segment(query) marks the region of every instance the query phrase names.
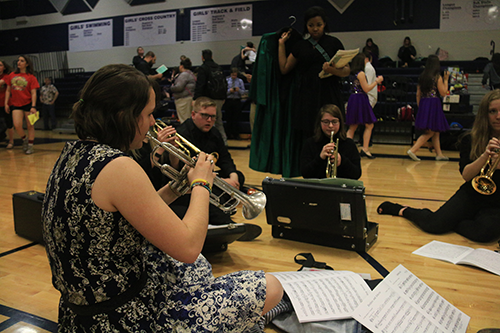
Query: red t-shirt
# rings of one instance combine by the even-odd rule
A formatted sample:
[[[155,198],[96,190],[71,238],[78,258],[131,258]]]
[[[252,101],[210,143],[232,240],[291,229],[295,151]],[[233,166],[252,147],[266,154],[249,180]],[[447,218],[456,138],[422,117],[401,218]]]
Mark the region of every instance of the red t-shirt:
[[[19,106],[23,106],[31,103],[32,100],[31,95],[31,90],[40,88],[38,82],[35,76],[31,74],[23,73],[15,73],[13,72],[4,78],[5,82],[10,86],[10,94],[9,105]]]

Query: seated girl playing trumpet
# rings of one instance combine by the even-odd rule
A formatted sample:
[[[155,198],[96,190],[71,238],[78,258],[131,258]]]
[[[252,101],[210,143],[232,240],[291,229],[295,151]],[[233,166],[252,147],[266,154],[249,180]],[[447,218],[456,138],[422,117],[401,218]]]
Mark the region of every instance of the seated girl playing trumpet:
[[[209,199],[215,175],[211,157],[202,152],[187,174],[191,190],[190,202],[185,215],[181,220],[168,205],[178,197],[168,184],[156,191],[142,168],[132,159],[124,154],[127,150],[140,148],[150,128],[154,123],[153,112],[156,106],[156,95],[148,78],[134,68],[126,65],[108,65],[95,72],[85,85],[81,93],[81,99],[73,106],[73,116],[79,140],[66,144],[49,178],[42,213],[43,232],[54,285],[60,292],[58,332],[241,332],[253,327],[260,318],[280,301],[283,293],[282,286],[276,278],[261,271],[241,271],[217,277],[213,276],[210,263],[200,253],[206,238],[208,221]]]
[[[471,131],[464,136],[460,143],[460,171],[465,182],[451,198],[435,212],[425,209],[412,208],[389,202],[382,203],[378,208],[378,213],[405,217],[427,232],[435,234],[440,234],[453,231],[473,241],[480,242],[491,242],[500,238],[500,191],[495,187],[500,186],[500,172],[494,172],[500,168],[498,161],[500,145],[500,90],[496,89],[485,95],[481,102]],[[487,177],[487,185],[481,185]],[[493,176],[484,175],[485,172]]]
[[[315,125],[314,136],[305,141],[302,150],[300,162],[301,162],[301,173],[304,178],[326,178],[327,174],[326,170],[330,159],[330,163],[337,163],[332,167],[336,169],[336,177],[340,178],[359,179],[361,176],[361,168],[360,157],[355,142],[346,136],[345,126],[342,114],[339,108],[335,105],[331,104],[327,104],[321,108]],[[334,153],[337,149],[337,155],[335,159]],[[339,144],[336,148],[337,138]],[[334,131],[333,138],[330,134]]]

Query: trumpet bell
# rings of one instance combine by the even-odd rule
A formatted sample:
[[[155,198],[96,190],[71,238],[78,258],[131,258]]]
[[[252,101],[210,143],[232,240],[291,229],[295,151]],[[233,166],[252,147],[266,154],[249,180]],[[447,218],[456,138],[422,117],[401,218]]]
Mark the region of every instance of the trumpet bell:
[[[267,199],[266,195],[262,192],[256,192],[250,195],[243,194],[248,197],[247,201],[252,204],[243,205],[242,213],[245,219],[249,220],[257,217],[264,209],[266,205]]]
[[[492,178],[494,173],[495,172],[500,161],[500,156],[498,156],[493,163],[492,159],[491,155],[483,166],[479,175],[474,178],[471,183],[474,189],[479,193],[485,195],[492,195],[496,190],[496,185]],[[494,149],[494,153],[498,154],[499,149]]]
[[[213,190],[219,194],[212,192],[210,196],[210,203],[227,213],[231,212],[241,203],[243,207],[242,213],[245,219],[252,219],[258,216],[264,210],[267,200],[264,192],[257,192],[249,195],[242,192],[230,185],[219,177],[214,178]],[[153,136],[149,131],[146,136],[150,140],[156,145],[152,150],[151,155],[151,159],[154,165],[160,169],[160,171],[171,179],[171,189],[180,195],[187,193],[189,186],[187,178],[187,169],[184,167],[180,172],[168,164],[161,164],[152,157],[160,147],[180,160],[188,167],[194,168],[196,163],[194,159],[182,150],[167,142],[161,142]],[[229,194],[229,200],[222,200],[225,195],[226,199]]]
[[[474,189],[478,192],[484,195],[491,195],[496,192],[496,185],[492,179],[486,176],[483,176],[479,175],[481,176],[476,176],[471,182]]]

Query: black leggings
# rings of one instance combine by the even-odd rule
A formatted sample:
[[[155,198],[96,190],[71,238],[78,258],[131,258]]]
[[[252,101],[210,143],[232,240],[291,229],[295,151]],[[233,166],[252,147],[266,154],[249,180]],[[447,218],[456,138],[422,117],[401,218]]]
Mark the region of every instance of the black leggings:
[[[403,212],[403,216],[417,225],[424,231],[435,234],[440,234],[453,231],[473,241],[480,242],[491,242],[500,238],[500,207],[497,208],[492,205],[486,205],[486,201],[492,201],[480,194],[470,194],[465,188],[461,187],[448,201],[435,212],[425,209],[406,208]]]
[[[9,114],[6,113],[5,108],[4,106],[0,107],[0,117],[3,117],[5,120],[5,124],[6,122],[7,129],[9,129],[13,128],[13,123],[12,112],[12,108],[11,111]]]

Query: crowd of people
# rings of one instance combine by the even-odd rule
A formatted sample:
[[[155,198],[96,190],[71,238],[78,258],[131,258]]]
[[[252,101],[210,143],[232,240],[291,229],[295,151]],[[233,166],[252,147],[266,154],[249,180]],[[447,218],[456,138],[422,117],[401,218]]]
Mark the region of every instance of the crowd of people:
[[[232,60],[230,75],[226,76],[209,49],[201,50],[202,65],[194,71],[191,59],[181,55],[178,67],[169,72],[156,70],[156,54],[139,47],[132,65],[107,65],[96,71],[84,86],[72,110],[78,140],[66,143],[49,178],[42,210],[43,233],[55,288],[60,291],[59,332],[96,331],[136,332],[141,331],[187,331],[262,332],[263,317],[283,299],[283,287],[275,277],[262,271],[241,271],[218,277],[213,277],[211,265],[201,253],[209,224],[232,224],[231,215],[210,204],[210,196],[221,190],[213,186],[215,176],[242,193],[249,192],[244,175],[236,166],[227,147],[228,139],[239,138],[238,122],[243,98],[248,94],[246,84],[264,75],[297,75],[287,96],[292,118],[289,123],[300,143],[300,173],[303,178],[327,178],[328,164],[335,163],[336,177],[358,180],[362,176],[361,157],[375,159],[369,148],[373,129],[377,120],[373,110],[377,102],[377,88],[385,79],[374,72],[381,55],[378,47],[370,37],[364,48],[348,65],[338,68],[329,61],[345,45],[329,33],[328,19],[322,7],[311,7],[304,14],[304,38],[294,39],[294,30],[288,28],[273,36],[277,68],[273,73],[257,74],[251,67],[259,65],[255,46],[249,41]],[[472,130],[460,140],[460,171],[465,183],[437,212],[385,202],[378,207],[378,213],[405,217],[427,232],[440,233],[454,231],[474,241],[487,242],[500,238],[500,210],[497,206],[500,190],[488,196],[477,193],[472,185],[484,165],[500,157],[500,114],[499,65],[496,53],[485,71],[483,83],[495,88],[482,99]],[[0,111],[7,125],[8,149],[14,148],[14,131],[22,140],[25,154],[34,153],[35,130],[29,116],[37,112],[37,92],[39,88],[45,130],[57,127],[54,104],[59,94],[50,77],[40,89],[30,57],[19,56],[15,70],[0,60]],[[420,161],[416,153],[429,139],[433,142],[437,161],[446,161],[440,146],[440,134],[448,129],[440,98],[448,92],[448,72],[442,75],[438,56],[430,55],[419,78],[416,99],[418,111],[414,126],[424,132],[407,152],[412,161]],[[168,86],[168,93],[174,100],[179,125],[158,128],[153,116],[162,94],[161,84]],[[200,150],[190,148],[194,165],[188,168],[176,157],[161,148],[153,150],[146,137],[152,134],[154,127],[158,141],[182,148],[181,136]],[[171,165],[182,175],[185,192],[154,166],[156,161]],[[407,36],[398,53],[404,67],[411,67],[417,53]],[[257,225],[245,224],[245,233],[239,240],[248,242],[259,236],[262,230]],[[342,80],[348,76],[351,88],[348,102],[342,97]],[[358,150],[354,137],[358,126],[363,126],[362,147]],[[499,185],[500,174],[495,172],[492,178]],[[226,126],[222,123],[224,107]],[[22,128],[25,121],[28,133]]]

